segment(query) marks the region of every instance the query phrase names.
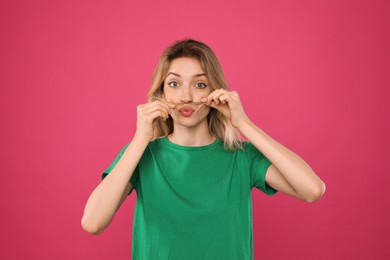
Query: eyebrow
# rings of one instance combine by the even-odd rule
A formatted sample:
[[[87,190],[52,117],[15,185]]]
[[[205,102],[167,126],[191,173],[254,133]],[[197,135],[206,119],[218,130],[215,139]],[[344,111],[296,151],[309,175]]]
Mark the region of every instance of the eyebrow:
[[[201,74],[197,74],[193,75],[193,78],[202,76],[206,76],[206,77],[208,76],[204,73],[199,73]],[[167,78],[170,74],[177,76],[177,77],[181,77],[181,75],[174,72],[170,72],[167,74]]]

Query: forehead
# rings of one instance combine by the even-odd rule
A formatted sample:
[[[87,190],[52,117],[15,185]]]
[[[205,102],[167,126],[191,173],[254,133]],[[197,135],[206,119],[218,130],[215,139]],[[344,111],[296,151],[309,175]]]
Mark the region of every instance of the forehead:
[[[171,61],[169,66],[168,69],[168,73],[170,72],[174,72],[179,74],[183,76],[191,76],[195,74],[205,73],[204,72],[199,61],[197,59],[188,57],[181,57],[175,59]]]

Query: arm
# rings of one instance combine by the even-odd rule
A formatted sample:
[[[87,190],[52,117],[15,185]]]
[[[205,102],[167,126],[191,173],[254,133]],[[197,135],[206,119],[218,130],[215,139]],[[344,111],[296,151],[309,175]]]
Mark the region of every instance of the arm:
[[[84,210],[84,214],[82,218],[82,226],[85,231],[92,234],[100,234],[111,222],[115,214],[129,193],[131,188],[131,184],[129,181],[148,143],[148,142],[135,137],[129,145],[118,162],[112,170],[95,189],[90,196],[87,202]]]
[[[260,152],[273,163],[267,170],[266,179],[267,184],[279,191],[300,199],[310,202],[316,201],[322,196],[325,191],[325,185],[321,180],[306,163],[303,159],[273,139],[257,126],[247,117],[241,104],[239,96],[237,92],[232,92],[222,89],[218,89],[210,94],[207,98],[202,100],[208,105],[215,108],[231,121],[232,125],[238,129]]]
[[[266,180],[267,184],[276,189],[291,196],[310,202],[313,202],[321,198],[325,190],[325,185],[318,176],[317,176],[306,162],[293,152],[282,145],[268,135],[247,118],[238,127],[239,130],[252,144],[272,162],[272,165],[267,169]]]
[[[150,103],[137,106],[137,130],[134,137],[120,159],[111,171],[95,189],[90,196],[87,202],[84,210],[84,214],[81,221],[83,229],[92,234],[100,234],[111,222],[115,214],[129,193],[131,188],[129,181],[141,158],[148,144],[154,137],[155,127],[154,123],[157,118],[162,117],[165,121],[169,114],[170,109],[175,106],[158,100]]]

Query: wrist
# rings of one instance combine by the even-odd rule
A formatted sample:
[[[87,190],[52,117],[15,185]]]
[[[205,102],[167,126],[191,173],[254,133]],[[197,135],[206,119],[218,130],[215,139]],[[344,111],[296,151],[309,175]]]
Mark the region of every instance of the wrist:
[[[132,142],[135,143],[141,144],[145,144],[147,145],[151,140],[152,139],[142,134],[137,131],[134,135]]]
[[[251,125],[251,122],[249,118],[247,117],[246,117],[243,119],[234,126],[238,129],[238,130],[242,132],[242,130],[244,130]]]

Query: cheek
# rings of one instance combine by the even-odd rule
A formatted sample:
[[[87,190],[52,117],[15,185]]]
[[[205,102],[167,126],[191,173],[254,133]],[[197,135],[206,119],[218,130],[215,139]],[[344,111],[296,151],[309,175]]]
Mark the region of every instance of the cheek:
[[[163,94],[165,98],[167,101],[171,101],[175,100],[175,96],[173,91],[172,93],[172,90],[168,88],[164,88]]]
[[[204,94],[203,92],[204,96],[204,97],[208,97],[208,94],[209,96],[211,92],[212,92],[209,86],[207,89],[206,88]]]
[[[211,108],[205,105],[202,106],[202,108],[201,106],[197,112],[198,116],[202,117],[206,117],[210,112]]]
[[[203,89],[203,90],[198,92],[197,95],[198,98],[196,99],[200,99],[199,100],[203,98],[207,98],[208,96],[211,92],[210,88],[206,88],[208,89]]]

